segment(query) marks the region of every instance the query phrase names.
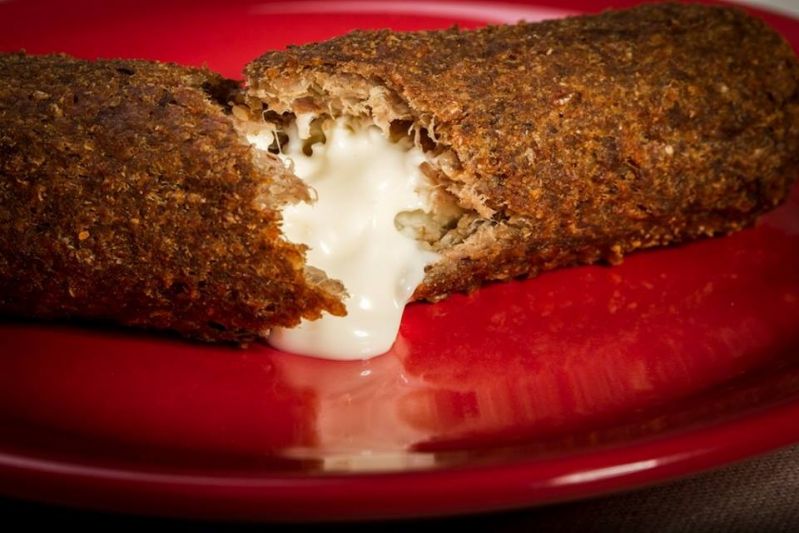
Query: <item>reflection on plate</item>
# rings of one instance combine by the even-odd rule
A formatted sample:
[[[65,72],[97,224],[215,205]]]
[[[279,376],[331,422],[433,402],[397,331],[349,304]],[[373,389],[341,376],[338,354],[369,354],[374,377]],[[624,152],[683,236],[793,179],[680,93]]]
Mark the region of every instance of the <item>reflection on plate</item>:
[[[490,286],[470,296],[456,296],[436,305],[418,304],[408,307],[397,342],[389,354],[363,362],[333,362],[282,354],[260,344],[246,350],[193,344],[166,336],[84,325],[5,321],[0,328],[0,493],[132,511],[247,518],[306,518],[312,504],[315,518],[395,516],[503,508],[594,494],[690,473],[799,439],[799,197],[798,188],[788,203],[750,229],[726,238],[637,254],[618,267],[583,267],[546,274],[535,280]],[[231,76],[262,50],[339,34],[354,27],[427,28],[492,21],[553,16],[554,8],[518,3],[276,3],[243,1],[225,6],[210,2],[176,3],[150,10],[125,2],[80,9],[58,3],[12,1],[0,5],[0,48],[25,47],[34,52],[65,51],[84,56],[148,57],[208,65]],[[770,17],[791,39],[799,40],[799,23]],[[52,18],[35,18],[46,3]],[[564,12],[588,7],[568,1]]]

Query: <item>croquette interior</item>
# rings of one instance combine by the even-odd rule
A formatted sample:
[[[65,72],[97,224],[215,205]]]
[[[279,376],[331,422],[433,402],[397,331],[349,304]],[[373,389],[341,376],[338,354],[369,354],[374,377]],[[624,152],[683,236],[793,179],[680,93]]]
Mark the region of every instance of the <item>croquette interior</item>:
[[[272,129],[276,138],[268,150],[268,156],[275,160],[288,140],[287,129],[292,122],[307,124],[309,134],[304,141],[303,151],[310,156],[312,144],[325,142],[324,122],[340,117],[349,117],[353,128],[376,126],[393,142],[410,141],[409,145],[421,148],[427,157],[420,168],[432,187],[426,192],[431,208],[429,212],[418,210],[400,212],[395,219],[397,230],[423,243],[426,247],[442,255],[442,261],[447,261],[448,256],[463,255],[465,250],[482,246],[486,236],[479,228],[490,224],[495,213],[470,191],[463,178],[459,159],[444,140],[438,137],[433,118],[413,115],[406,104],[390,89],[370,84],[365,80],[346,75],[324,76],[309,74],[307,78],[298,78],[294,87],[281,87],[275,95],[262,91],[250,95],[232,109],[238,129],[245,134]],[[288,201],[308,201],[299,190]]]

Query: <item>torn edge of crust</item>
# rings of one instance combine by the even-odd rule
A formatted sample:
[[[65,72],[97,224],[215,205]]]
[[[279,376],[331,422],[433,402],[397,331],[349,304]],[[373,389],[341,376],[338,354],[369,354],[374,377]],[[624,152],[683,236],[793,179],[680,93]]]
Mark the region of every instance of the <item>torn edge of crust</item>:
[[[292,173],[275,153],[251,147],[253,164],[271,178],[259,193],[254,200],[254,207],[259,210],[272,210],[279,214],[279,223],[282,223],[281,210],[285,206],[301,202],[313,202],[312,191],[302,180]],[[348,313],[343,302],[347,295],[346,289],[340,281],[329,277],[321,270],[305,263],[307,245],[290,242],[281,233],[278,237],[301,254],[299,259],[293,266],[302,272],[302,277],[307,287],[321,299],[322,305],[309,309],[305,309],[293,324],[281,324],[281,326],[293,326],[300,323],[300,319],[313,320],[319,319],[324,310],[335,316],[344,316]],[[206,90],[209,97],[217,101],[230,116],[236,129],[243,136],[256,124],[247,106],[250,99],[245,96],[237,82],[235,90],[227,89],[218,91]],[[263,337],[268,336],[269,330],[261,333]],[[251,145],[244,137],[242,142]]]
[[[352,74],[329,74],[305,70],[295,77],[264,80],[251,80],[245,100],[232,109],[242,131],[272,127],[279,133],[292,121],[307,123],[310,142],[322,135],[322,123],[329,118],[350,117],[355,121],[379,127],[388,138],[396,142],[406,137],[425,153],[427,161],[420,166],[430,185],[429,196],[431,212],[401,213],[396,220],[398,229],[441,255],[442,259],[427,267],[428,272],[433,267],[456,268],[459,260],[483,253],[494,238],[494,219],[498,215],[470,185],[476,180],[465,171],[456,153],[436,129],[435,120],[431,115],[415,113],[396,92],[383,83]],[[426,292],[420,298],[434,301],[445,298],[449,292]],[[275,155],[281,149],[277,142],[270,149]],[[419,290],[413,299],[420,299]]]

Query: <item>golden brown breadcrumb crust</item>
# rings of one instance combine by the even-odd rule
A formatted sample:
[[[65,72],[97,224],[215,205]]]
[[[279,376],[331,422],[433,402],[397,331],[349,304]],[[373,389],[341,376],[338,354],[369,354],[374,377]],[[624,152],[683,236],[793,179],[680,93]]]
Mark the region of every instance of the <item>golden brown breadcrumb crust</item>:
[[[443,258],[431,266],[414,297],[432,300],[494,280],[534,275],[545,269],[604,260],[615,262],[632,250],[738,230],[781,201],[799,172],[799,63],[787,44],[764,24],[734,9],[669,4],[540,23],[430,32],[357,32],[325,42],[267,54],[247,67],[250,94],[278,111],[355,110],[404,126],[412,122],[425,146],[439,155],[436,179],[457,199],[465,214],[436,245]],[[0,55],[0,313],[48,318],[81,317],[170,330],[199,339],[244,341],[264,335],[272,325],[290,326],[326,311],[343,315],[342,287],[303,264],[303,248],[281,239],[279,209],[284,203],[309,198],[306,190],[273,155],[253,150],[235,124],[247,123],[247,111],[234,121],[225,108],[230,100],[241,101],[236,84],[206,71],[144,61],[82,61],[60,56]],[[362,101],[345,105],[336,99],[349,91]]]
[[[145,61],[83,61],[61,56],[35,57],[18,53],[0,55],[0,313],[49,318],[68,317],[99,318],[126,324],[173,330],[198,339],[244,341],[264,334],[272,325],[294,325],[303,317],[314,318],[324,309],[342,315],[339,285],[322,280],[317,287],[306,281],[301,247],[286,243],[280,235],[278,206],[293,195],[306,198],[306,190],[275,160],[254,154],[222,109],[237,85],[207,71]]]
[[[464,241],[442,248],[443,258],[430,267],[415,297],[434,300],[454,291],[469,290],[488,280],[503,279],[567,265],[605,260],[615,263],[632,250],[734,231],[752,223],[757,215],[781,203],[799,171],[799,65],[793,51],[771,28],[740,10],[696,5],[664,4],[532,24],[493,26],[475,31],[448,30],[419,32],[359,31],[328,41],[265,54],[246,68],[251,94],[274,106],[334,109],[340,106],[330,88],[338,79],[367,85],[369,97],[359,104],[376,116],[375,94],[407,113],[438,145],[453,150],[462,169],[448,174],[448,188],[466,208],[476,212]]]

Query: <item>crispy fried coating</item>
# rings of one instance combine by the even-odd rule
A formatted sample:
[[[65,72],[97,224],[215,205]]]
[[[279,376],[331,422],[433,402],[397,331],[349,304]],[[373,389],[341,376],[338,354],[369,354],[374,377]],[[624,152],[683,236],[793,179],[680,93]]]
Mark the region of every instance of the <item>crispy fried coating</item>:
[[[307,191],[276,159],[256,154],[234,127],[224,108],[238,89],[236,84],[207,71],[145,61],[83,61],[61,56],[34,57],[18,53],[0,55],[0,313],[45,318],[80,317],[175,331],[198,339],[244,341],[265,334],[272,325],[290,326],[326,310],[341,315],[340,286],[304,271],[303,248],[284,241],[280,235],[278,207],[285,201],[307,198]]]
[[[424,172],[461,210],[434,219],[442,231],[428,243],[443,256],[428,271],[414,298],[433,300],[495,280],[534,275],[546,269],[605,260],[614,263],[633,250],[732,232],[753,223],[757,216],[782,202],[799,172],[799,63],[788,45],[766,25],[738,10],[694,5],[663,4],[534,24],[425,32],[358,31],[329,41],[266,54],[247,67],[249,110],[236,84],[206,71],[144,61],[83,61],[61,56],[0,55],[0,314],[46,318],[79,317],[175,331],[197,339],[243,341],[264,336],[272,326],[290,326],[325,311],[344,315],[343,287],[304,263],[303,248],[280,237],[280,206],[309,199],[308,190],[274,156],[250,147],[241,131],[258,127],[263,112],[367,116],[391,135],[408,130],[431,157]]]
[[[799,64],[788,44],[765,24],[740,10],[696,5],[662,4],[539,23],[489,27],[475,31],[446,30],[421,32],[359,31],[325,42],[265,54],[246,68],[250,93],[276,112],[307,112],[368,115],[385,128],[411,121],[421,134],[423,146],[437,157],[437,181],[455,196],[466,212],[435,245],[444,257],[430,267],[415,297],[436,300],[454,291],[471,290],[485,281],[535,275],[545,269],[604,260],[614,263],[633,250],[731,232],[751,224],[758,215],[782,202],[799,171]]]

